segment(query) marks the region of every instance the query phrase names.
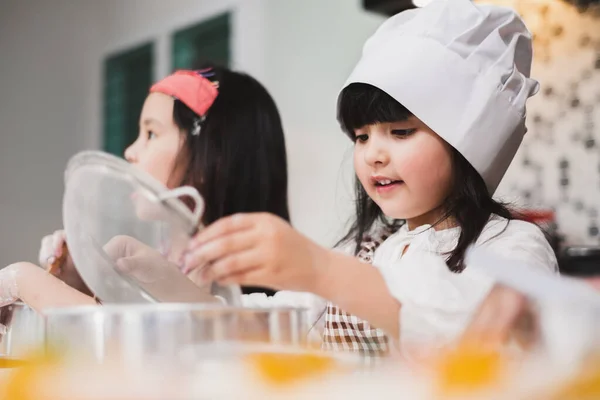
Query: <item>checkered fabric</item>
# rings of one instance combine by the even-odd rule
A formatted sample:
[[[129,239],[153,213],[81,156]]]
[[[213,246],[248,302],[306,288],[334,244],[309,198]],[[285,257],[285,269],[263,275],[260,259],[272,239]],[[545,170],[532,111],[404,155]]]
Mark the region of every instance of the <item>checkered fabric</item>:
[[[332,303],[329,303],[326,311],[322,349],[332,351],[358,352],[367,358],[381,358],[389,353],[388,337],[382,331],[372,326],[367,322],[345,312]],[[392,232],[387,229],[385,231],[376,236],[365,236],[361,244],[361,248],[357,256],[362,262],[368,263],[372,263],[375,250]]]

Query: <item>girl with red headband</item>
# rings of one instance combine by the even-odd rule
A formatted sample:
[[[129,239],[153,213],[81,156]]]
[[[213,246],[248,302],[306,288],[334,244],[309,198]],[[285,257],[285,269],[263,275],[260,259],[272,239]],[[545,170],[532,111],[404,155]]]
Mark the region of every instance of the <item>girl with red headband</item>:
[[[205,200],[205,212],[202,221],[206,226],[222,217],[240,212],[269,212],[289,221],[287,198],[287,165],[284,136],[280,117],[273,99],[262,85],[252,77],[223,68],[212,66],[195,71],[178,71],[152,86],[141,113],[138,139],[125,151],[125,158],[170,188],[186,185],[196,187]],[[57,277],[80,291],[71,291],[35,265],[24,263],[13,264],[2,271],[0,277],[0,306],[20,298],[25,301],[33,299],[39,309],[46,306],[91,302],[91,294],[75,270],[71,259],[67,258]],[[43,238],[40,253],[40,265],[45,266],[62,254],[65,237],[63,230]],[[260,288],[244,287],[244,293],[260,292],[273,293]],[[43,291],[49,295],[42,299],[39,294],[42,287],[57,289]]]

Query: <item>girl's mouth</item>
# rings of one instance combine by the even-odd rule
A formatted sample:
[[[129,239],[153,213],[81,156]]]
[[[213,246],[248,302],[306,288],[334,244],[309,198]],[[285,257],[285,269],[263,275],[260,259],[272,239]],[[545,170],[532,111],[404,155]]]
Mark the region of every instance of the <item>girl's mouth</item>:
[[[386,193],[395,189],[399,187],[405,183],[401,180],[391,180],[388,179],[384,180],[380,180],[375,182],[375,187],[377,192],[380,193]]]

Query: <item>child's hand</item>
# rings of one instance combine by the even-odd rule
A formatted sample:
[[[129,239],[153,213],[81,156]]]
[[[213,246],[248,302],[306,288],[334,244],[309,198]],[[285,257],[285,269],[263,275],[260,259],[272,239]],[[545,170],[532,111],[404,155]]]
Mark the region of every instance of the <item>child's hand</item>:
[[[520,345],[527,348],[535,342],[537,330],[535,321],[536,317],[532,310],[526,297],[514,289],[496,284],[481,305],[464,333],[464,338],[469,344],[496,347],[502,346],[514,337]]]
[[[63,246],[66,242],[66,236],[64,230],[57,230],[51,235],[47,235],[42,239],[38,257],[40,265],[46,270],[52,262],[56,259],[62,256]],[[66,263],[72,264],[72,261],[69,255]]]
[[[62,256],[63,246],[66,242],[66,235],[64,230],[57,230],[51,235],[45,236],[42,240],[39,252],[39,264],[43,269],[48,269],[50,263],[54,262],[55,259]],[[70,255],[68,254],[63,265],[61,265],[55,276],[70,286],[92,297],[92,292],[83,281],[76,268]]]
[[[185,261],[184,273],[188,273],[202,268],[202,280],[215,281],[223,285],[230,284],[265,286],[278,289],[315,292],[323,280],[324,270],[328,264],[329,250],[321,247],[299,233],[283,220],[273,215],[263,213],[259,214],[238,214],[218,221],[201,232],[191,241]]]
[[[526,297],[514,289],[497,284],[488,295],[475,314],[464,334],[463,339],[470,343],[492,346],[501,346],[513,337],[522,347],[527,348],[535,342],[538,333],[537,316],[533,311],[529,301]],[[600,277],[584,278],[581,280],[600,291]]]

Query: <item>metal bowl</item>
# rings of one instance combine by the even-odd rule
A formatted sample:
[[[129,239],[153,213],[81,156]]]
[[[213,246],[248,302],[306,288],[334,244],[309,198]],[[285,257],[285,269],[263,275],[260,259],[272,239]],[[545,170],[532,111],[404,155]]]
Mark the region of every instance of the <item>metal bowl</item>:
[[[305,309],[293,308],[277,308],[261,309],[239,308],[201,304],[162,303],[158,304],[88,306],[47,310],[46,315],[46,345],[57,351],[81,359],[103,362],[109,359],[116,359],[120,362],[135,366],[156,359],[175,363],[181,362],[180,355],[183,350],[194,345],[221,342],[243,342],[247,341],[291,345],[299,345],[304,343],[308,326]]]
[[[39,350],[43,347],[44,335],[44,318],[22,302],[18,302],[0,308],[0,357],[7,359],[18,359],[28,355],[33,351]]]

